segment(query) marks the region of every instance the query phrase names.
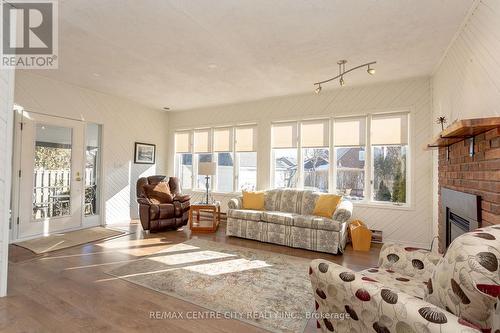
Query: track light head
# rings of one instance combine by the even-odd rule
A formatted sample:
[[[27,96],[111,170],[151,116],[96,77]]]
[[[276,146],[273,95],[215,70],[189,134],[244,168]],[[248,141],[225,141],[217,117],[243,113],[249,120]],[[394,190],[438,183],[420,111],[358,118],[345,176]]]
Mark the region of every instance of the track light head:
[[[315,93],[318,94],[321,92],[322,88],[320,84],[319,83],[316,89],[315,88]]]
[[[368,65],[367,73],[371,75],[374,75],[376,71],[375,69],[370,67],[370,65]]]
[[[344,82],[343,76],[341,76],[339,82],[341,87],[343,87],[345,84],[345,80]]]

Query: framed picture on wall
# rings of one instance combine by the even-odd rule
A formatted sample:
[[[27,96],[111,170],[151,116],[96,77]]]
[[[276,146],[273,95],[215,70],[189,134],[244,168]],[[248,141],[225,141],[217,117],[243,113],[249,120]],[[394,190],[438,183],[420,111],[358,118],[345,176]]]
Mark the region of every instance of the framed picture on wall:
[[[135,142],[134,159],[134,163],[139,164],[155,164],[156,152],[156,145],[152,144],[143,143],[137,142]]]

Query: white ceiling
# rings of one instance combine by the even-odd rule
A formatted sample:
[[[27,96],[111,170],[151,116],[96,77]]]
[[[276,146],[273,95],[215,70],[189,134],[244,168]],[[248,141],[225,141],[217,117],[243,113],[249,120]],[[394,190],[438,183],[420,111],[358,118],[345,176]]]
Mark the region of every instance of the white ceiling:
[[[268,97],[313,91],[313,82],[335,76],[338,70],[336,61],[345,57],[349,62],[347,67],[374,60],[378,62],[376,75],[372,77],[361,70],[346,77],[346,83],[350,86],[431,74],[460,25],[473,1],[471,0],[213,0],[59,0],[60,29],[59,34],[59,70],[41,70],[39,74],[111,94],[121,96],[158,109],[168,106],[175,110],[252,100]],[[333,83],[324,87],[332,88],[337,86]]]

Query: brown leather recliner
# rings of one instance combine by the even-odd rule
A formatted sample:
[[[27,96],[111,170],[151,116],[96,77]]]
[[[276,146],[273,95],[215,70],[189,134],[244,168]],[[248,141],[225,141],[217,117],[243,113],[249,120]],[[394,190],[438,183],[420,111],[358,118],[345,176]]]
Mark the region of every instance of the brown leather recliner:
[[[188,220],[190,205],[190,195],[184,195],[180,193],[180,185],[178,177],[169,177],[158,175],[139,178],[137,182],[137,200],[139,204],[139,210],[140,220],[144,230],[150,230],[150,232],[157,232],[170,229],[176,229],[187,224]],[[146,189],[149,185],[156,185],[161,182],[167,182],[169,186],[171,195],[161,203],[155,203],[148,197],[148,193]]]

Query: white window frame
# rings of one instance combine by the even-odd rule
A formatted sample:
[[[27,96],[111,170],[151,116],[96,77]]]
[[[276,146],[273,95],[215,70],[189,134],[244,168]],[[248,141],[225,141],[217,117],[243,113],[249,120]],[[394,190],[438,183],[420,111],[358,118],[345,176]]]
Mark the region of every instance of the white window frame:
[[[364,145],[352,146],[353,147],[364,147],[365,155],[365,163],[364,196],[363,200],[353,201],[354,205],[361,206],[408,210],[412,209],[412,199],[413,187],[412,166],[413,162],[412,157],[412,119],[410,110],[381,112],[345,116],[333,117],[328,118],[329,122],[329,147],[328,145],[330,159],[329,164],[329,182],[328,189],[329,193],[336,193],[337,167],[337,162],[336,149],[340,146],[335,146],[334,137],[334,123],[336,119],[357,119],[364,118],[365,122]],[[408,141],[406,154],[406,203],[383,202],[372,200],[373,189],[374,169],[372,163],[371,126],[372,117],[384,114],[408,114]],[[310,119],[291,120],[275,121],[271,123],[270,144],[272,141],[272,131],[273,125],[277,125],[285,123],[296,123],[297,129],[297,143],[295,148],[288,148],[297,150],[298,176],[297,185],[297,189],[304,189],[304,170],[302,161],[303,157],[301,137],[301,123],[313,120],[321,120],[326,118],[314,118]],[[271,174],[269,178],[273,187],[275,183],[275,162],[273,150],[278,148],[273,148],[271,144],[270,155],[270,170]]]
[[[244,127],[254,127],[254,130],[257,131],[257,124],[253,123],[248,124],[224,125],[218,126],[176,130],[174,133],[174,137],[176,133],[189,132],[190,138],[190,153],[178,153],[175,149],[175,143],[174,146],[174,160],[181,154],[192,154],[192,168],[191,187],[186,189],[196,192],[204,192],[205,188],[198,187],[198,155],[203,154],[212,154],[212,161],[217,163],[216,171],[218,168],[218,152],[214,152],[214,130],[222,128],[229,128],[231,132],[231,141],[232,150],[227,153],[232,153],[233,159],[233,192],[222,192],[217,189],[217,175],[211,177],[210,182],[211,193],[216,194],[229,195],[242,193],[239,189],[239,163],[238,152],[236,149],[236,129]],[[203,153],[194,152],[195,142],[195,131],[199,131],[202,130],[209,130],[209,152]],[[178,175],[178,165],[174,161],[174,174]],[[256,185],[258,184],[258,160],[257,158]],[[255,153],[259,154],[256,150]]]

